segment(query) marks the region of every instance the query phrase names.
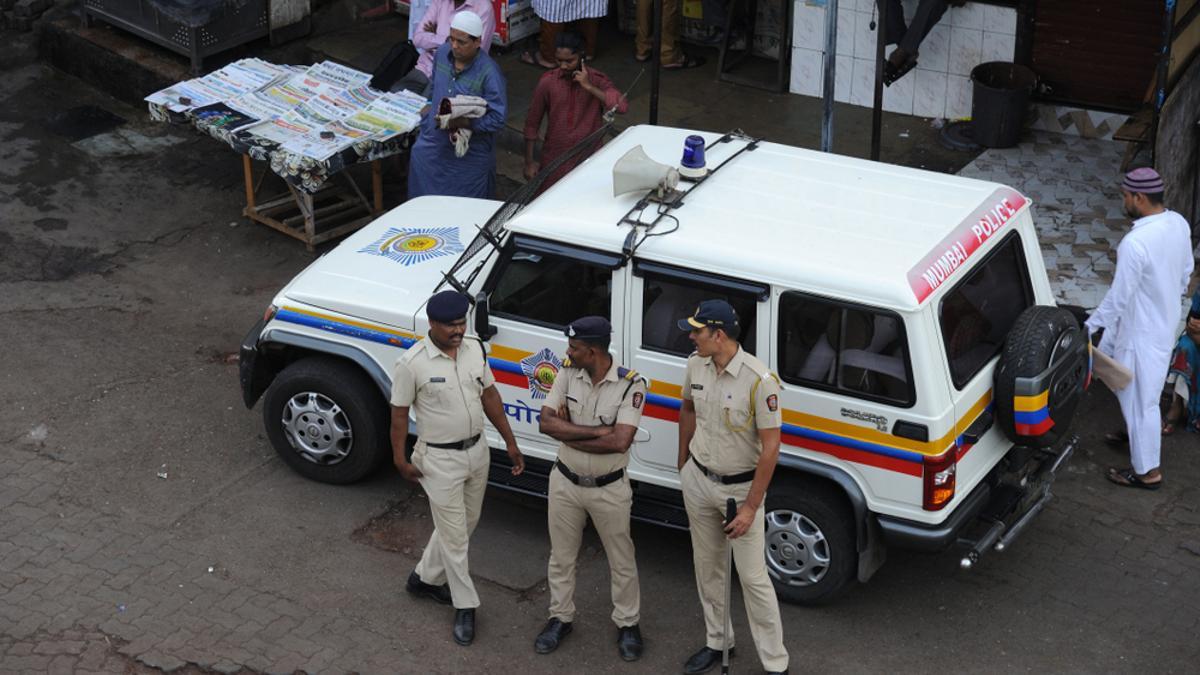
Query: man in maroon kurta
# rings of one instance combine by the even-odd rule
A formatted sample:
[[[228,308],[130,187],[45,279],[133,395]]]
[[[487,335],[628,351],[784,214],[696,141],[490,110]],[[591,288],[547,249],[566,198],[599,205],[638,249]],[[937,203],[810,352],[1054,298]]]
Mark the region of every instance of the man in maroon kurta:
[[[548,165],[580,141],[603,125],[603,113],[610,109],[625,113],[629,103],[605,74],[586,65],[584,57],[584,40],[575,32],[561,32],[556,39],[556,57],[559,67],[542,75],[534,91],[524,130],[526,145],[524,175],[528,181],[537,175],[543,165]],[[556,169],[542,184],[543,191],[598,149],[600,142],[590,148]],[[534,159],[534,150],[544,116],[548,119],[540,162]]]

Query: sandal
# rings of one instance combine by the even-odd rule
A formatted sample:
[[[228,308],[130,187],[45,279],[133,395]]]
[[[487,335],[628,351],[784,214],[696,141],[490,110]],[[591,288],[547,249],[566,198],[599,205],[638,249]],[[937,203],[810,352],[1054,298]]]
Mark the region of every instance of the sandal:
[[[554,64],[548,65],[542,62],[540,53],[534,53],[528,50],[522,52],[519,58],[522,63],[548,70],[558,67]]]
[[[665,64],[661,67],[665,70],[679,70],[695,68],[702,66],[706,63],[706,59],[701,56],[685,56],[679,61],[672,64]]]
[[[1106,477],[1110,482],[1123,487],[1130,487],[1143,489],[1153,491],[1159,490],[1162,484],[1162,478],[1154,482],[1147,482],[1143,480],[1134,472],[1132,468],[1118,469],[1114,467],[1110,467],[1106,473]]]
[[[915,68],[918,62],[915,54],[905,54],[903,61],[898,64],[893,63],[890,58],[884,61],[884,65],[883,82],[885,86],[889,86],[897,81],[914,68]]]
[[[1161,435],[1165,437],[1170,436],[1175,432],[1177,427],[1175,422],[1168,421],[1164,423],[1161,431]]]

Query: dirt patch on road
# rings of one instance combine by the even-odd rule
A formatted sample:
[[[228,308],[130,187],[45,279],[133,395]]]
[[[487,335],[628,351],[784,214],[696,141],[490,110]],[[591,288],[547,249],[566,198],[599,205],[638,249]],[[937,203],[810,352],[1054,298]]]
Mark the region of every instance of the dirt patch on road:
[[[384,551],[401,554],[414,559],[419,558],[423,548],[434,528],[429,513],[427,501],[423,493],[415,489],[405,498],[389,505],[385,511],[373,517],[365,524],[353,532],[351,538],[354,542],[365,544]]]

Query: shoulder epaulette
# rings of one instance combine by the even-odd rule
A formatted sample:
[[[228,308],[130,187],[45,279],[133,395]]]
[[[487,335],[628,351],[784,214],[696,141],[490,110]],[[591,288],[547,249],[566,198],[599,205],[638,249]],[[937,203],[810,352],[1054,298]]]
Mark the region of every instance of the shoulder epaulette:
[[[636,370],[630,369],[619,365],[617,374],[620,379],[633,380],[638,379],[639,375]]]

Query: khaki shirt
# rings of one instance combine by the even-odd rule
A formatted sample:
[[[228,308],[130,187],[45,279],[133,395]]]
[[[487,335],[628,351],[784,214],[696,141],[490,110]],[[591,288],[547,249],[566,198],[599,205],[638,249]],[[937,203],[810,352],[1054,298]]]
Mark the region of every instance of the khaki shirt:
[[[452,359],[427,337],[410,348],[394,365],[391,404],[398,407],[411,406],[415,413],[420,439],[428,443],[452,443],[468,439],[484,431],[484,414],[481,398],[483,391],[495,383],[481,343],[475,338],[465,337],[458,349],[456,358]]]
[[[557,411],[565,402],[569,414],[569,421],[577,425],[588,426],[623,424],[638,427],[645,401],[646,381],[635,372],[621,367],[615,361],[599,384],[593,385],[591,377],[585,369],[563,365],[543,405]],[[558,457],[569,469],[582,476],[600,476],[627,467],[629,452],[604,454],[582,452],[560,442]]]
[[[780,386],[777,379],[762,362],[740,348],[723,372],[718,373],[711,357],[701,357],[693,353],[688,359],[681,397],[692,401],[696,411],[696,430],[689,446],[689,452],[707,468],[720,475],[730,475],[755,469],[762,450],[758,429],[780,428],[782,423],[779,401]]]

